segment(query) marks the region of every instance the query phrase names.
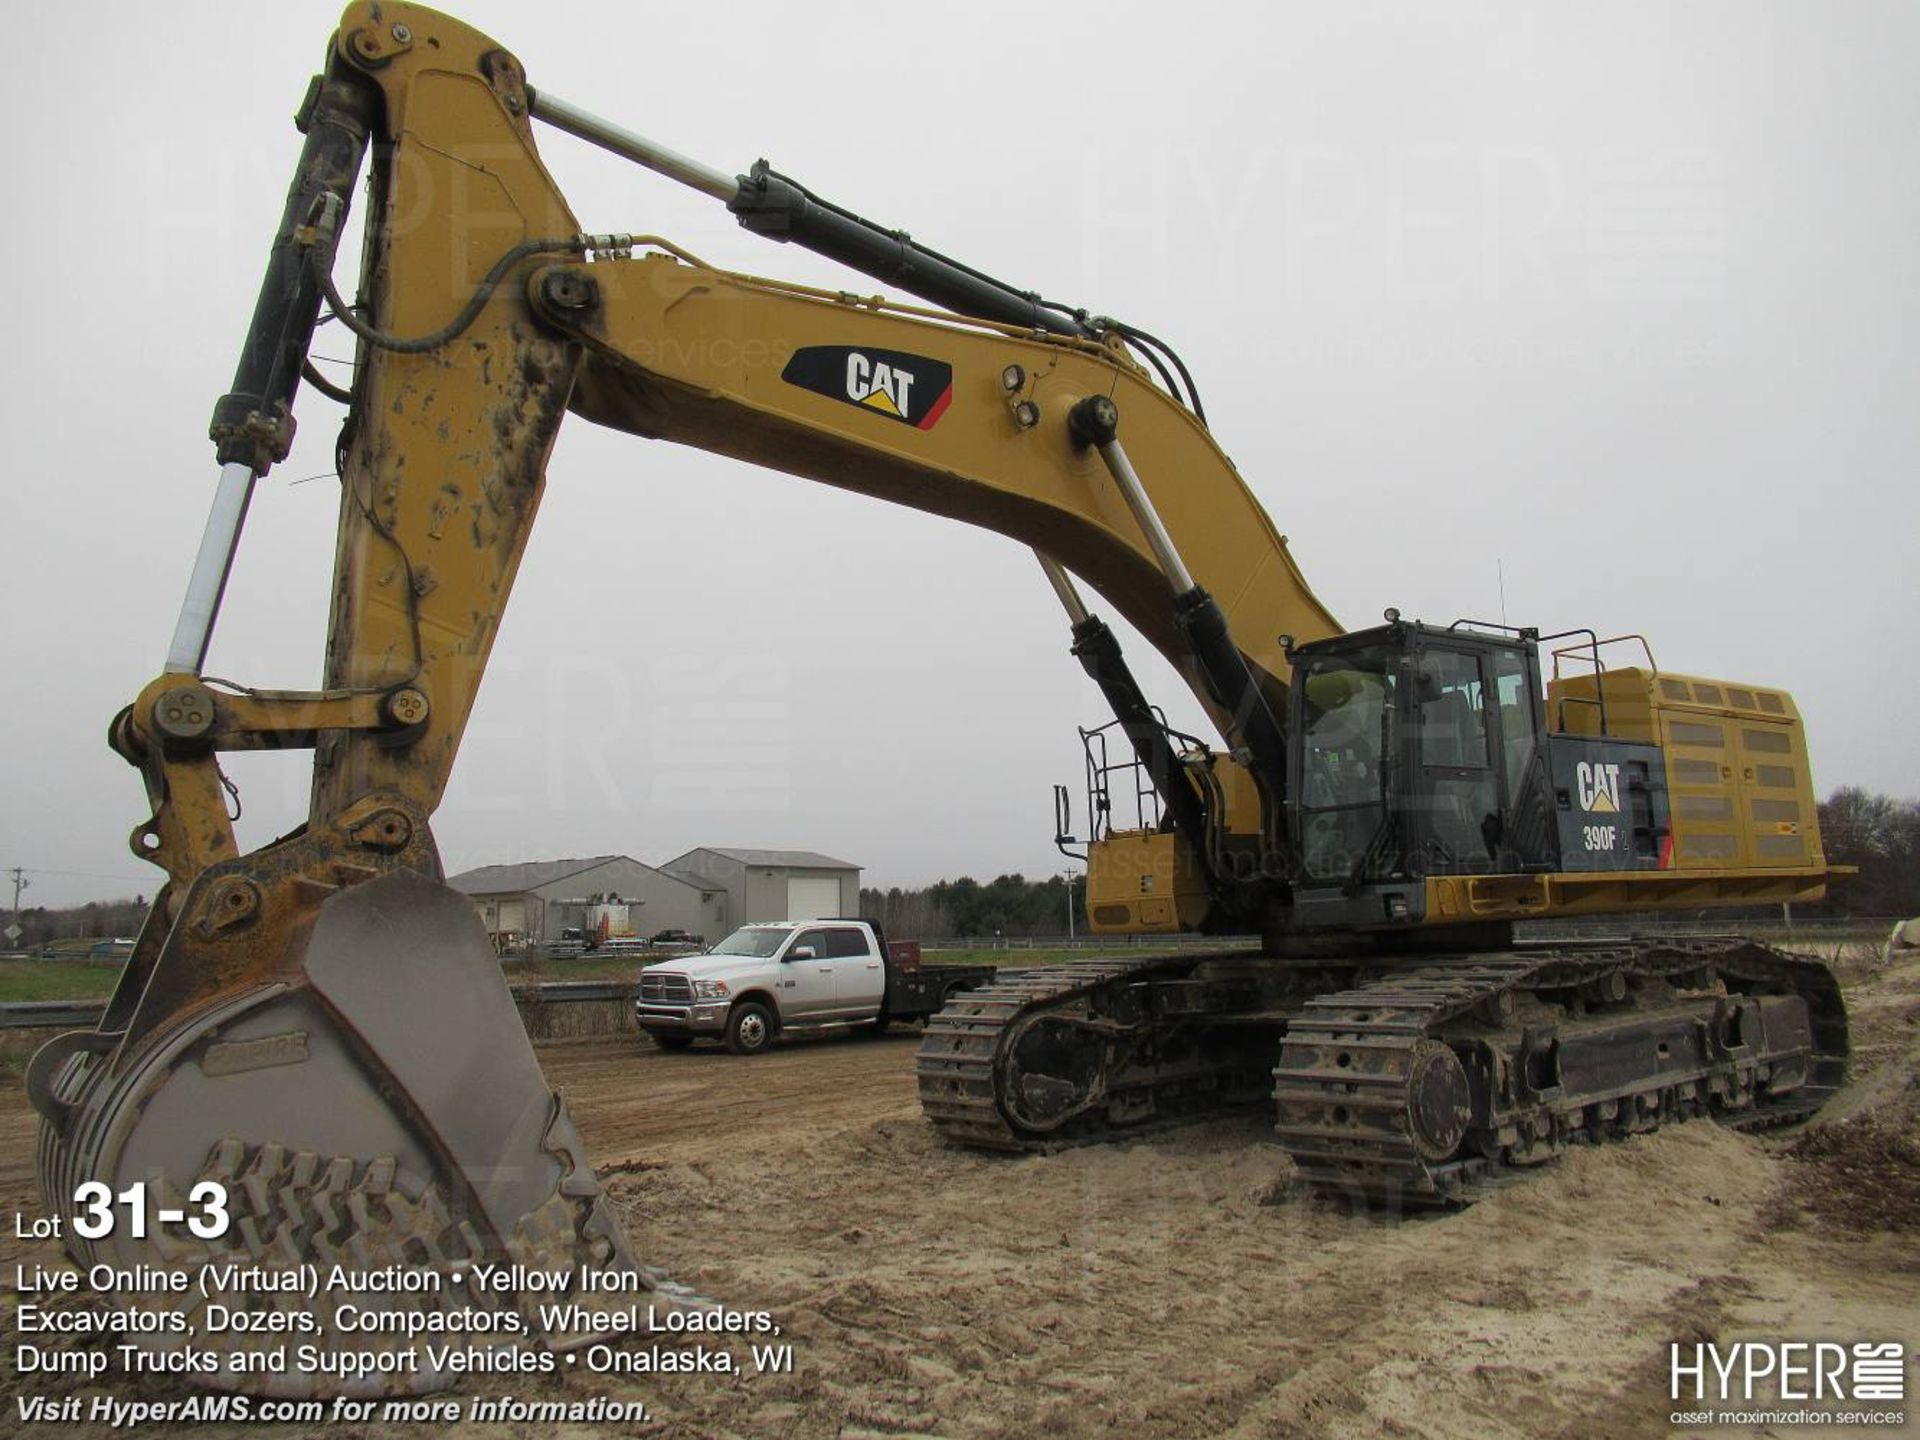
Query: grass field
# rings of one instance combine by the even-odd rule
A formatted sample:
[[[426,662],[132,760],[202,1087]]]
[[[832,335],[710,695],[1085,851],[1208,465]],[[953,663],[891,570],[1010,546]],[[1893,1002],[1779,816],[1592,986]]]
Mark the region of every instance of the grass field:
[[[49,961],[33,959],[0,959],[0,1003],[57,1000],[105,999],[111,995],[121,973],[121,965],[116,962]]]
[[[602,957],[588,955],[575,958],[556,959],[539,957],[517,958],[503,962],[503,974],[511,985],[574,981],[637,981],[640,970],[661,957],[633,955]]]

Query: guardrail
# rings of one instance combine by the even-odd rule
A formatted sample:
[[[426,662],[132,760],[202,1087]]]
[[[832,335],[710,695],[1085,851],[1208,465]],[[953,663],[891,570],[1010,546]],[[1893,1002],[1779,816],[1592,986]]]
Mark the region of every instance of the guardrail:
[[[525,1004],[586,1003],[628,1000],[633,996],[637,981],[565,981],[515,984],[508,986],[517,1003]]]
[[[1518,922],[1515,934],[1524,939],[1614,938],[1631,935],[1648,937],[1740,934],[1783,940],[1834,940],[1852,938],[1883,939],[1893,920],[1829,918],[1825,917],[1785,920],[1775,917],[1765,919],[1725,917],[1688,920],[1637,919],[1631,916],[1619,916]]]
[[[83,1028],[97,1025],[105,1011],[105,1001],[37,1001],[0,1004],[0,1030],[36,1028]],[[635,982],[609,981],[564,981],[509,985],[517,1005],[540,1005],[619,1002],[631,998]]]
[[[1179,934],[1175,935],[1112,935],[969,937],[939,937],[920,941],[923,951],[999,951],[1107,949],[1141,948],[1159,950],[1198,947],[1213,949],[1257,944],[1255,938]],[[889,932],[889,939],[900,939]]]
[[[105,1002],[40,1001],[0,1004],[0,1029],[27,1028],[86,1027],[97,1025],[105,1009]]]
[[[1570,920],[1519,921],[1515,929],[1520,938],[1547,939],[1635,936],[1721,935],[1734,932],[1814,939],[1836,939],[1854,936],[1883,938],[1895,920],[1870,917],[1850,918],[1809,917],[1786,920],[1773,916],[1763,919],[1731,917],[1679,919],[1623,915]],[[1112,935],[972,937],[939,937],[920,941],[923,951],[1002,951],[1129,948],[1176,949],[1187,947],[1223,948],[1257,943],[1250,937],[1183,935]]]

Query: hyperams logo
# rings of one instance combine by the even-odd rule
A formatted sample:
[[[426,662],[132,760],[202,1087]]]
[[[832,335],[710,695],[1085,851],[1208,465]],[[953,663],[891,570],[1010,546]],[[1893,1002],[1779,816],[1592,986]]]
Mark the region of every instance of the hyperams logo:
[[[922,356],[886,350],[840,346],[811,346],[798,349],[781,374],[784,381],[926,431],[932,429],[952,399],[952,368],[947,363]]]
[[[1668,1423],[1681,1426],[1806,1424],[1879,1426],[1904,1425],[1908,1353],[1899,1341],[1871,1341],[1848,1344],[1830,1341],[1742,1342],[1673,1343],[1669,1347],[1670,1401],[1693,1408],[1672,1411]]]

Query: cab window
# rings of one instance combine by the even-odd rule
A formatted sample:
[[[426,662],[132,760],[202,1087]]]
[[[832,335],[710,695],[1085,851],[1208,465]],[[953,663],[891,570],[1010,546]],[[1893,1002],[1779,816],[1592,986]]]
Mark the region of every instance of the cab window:
[[[1509,651],[1495,651],[1492,656],[1495,694],[1500,713],[1500,734],[1509,805],[1517,799],[1535,746],[1535,713],[1524,657]]]
[[[828,958],[870,957],[871,952],[863,932],[851,928],[841,927],[825,931],[825,948],[819,953]]]
[[[1489,762],[1484,690],[1478,660],[1474,655],[1432,649],[1419,657],[1417,694],[1420,720],[1420,754],[1423,765],[1462,768],[1486,768]]]
[[[1297,677],[1303,704],[1302,773],[1299,777],[1301,862],[1311,878],[1346,879],[1370,852],[1390,839],[1386,786],[1394,740],[1396,656],[1383,648],[1311,661]]]
[[[1501,824],[1497,781],[1491,761],[1486,687],[1478,655],[1437,648],[1423,651],[1417,659],[1414,700],[1419,726],[1418,749],[1422,781],[1409,791],[1409,808],[1413,813],[1418,865],[1426,873],[1461,873],[1488,868]]]

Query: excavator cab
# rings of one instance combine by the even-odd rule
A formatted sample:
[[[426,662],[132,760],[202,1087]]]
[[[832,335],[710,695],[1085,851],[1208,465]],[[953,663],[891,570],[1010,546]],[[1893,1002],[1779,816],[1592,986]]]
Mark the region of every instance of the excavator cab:
[[[1536,632],[1460,621],[1444,629],[1401,620],[1391,611],[1385,625],[1293,648],[1288,794],[1295,798],[1289,816],[1297,866],[1295,916],[1298,929],[1400,927],[1425,922],[1428,877],[1556,872],[1566,867],[1561,810],[1572,812],[1572,790],[1555,779],[1583,762],[1620,764],[1620,822],[1609,838],[1607,868],[1632,869],[1658,865],[1665,828],[1665,790],[1656,746],[1632,744],[1628,755],[1573,756],[1573,748],[1623,749],[1619,739],[1552,734],[1548,729]]]

